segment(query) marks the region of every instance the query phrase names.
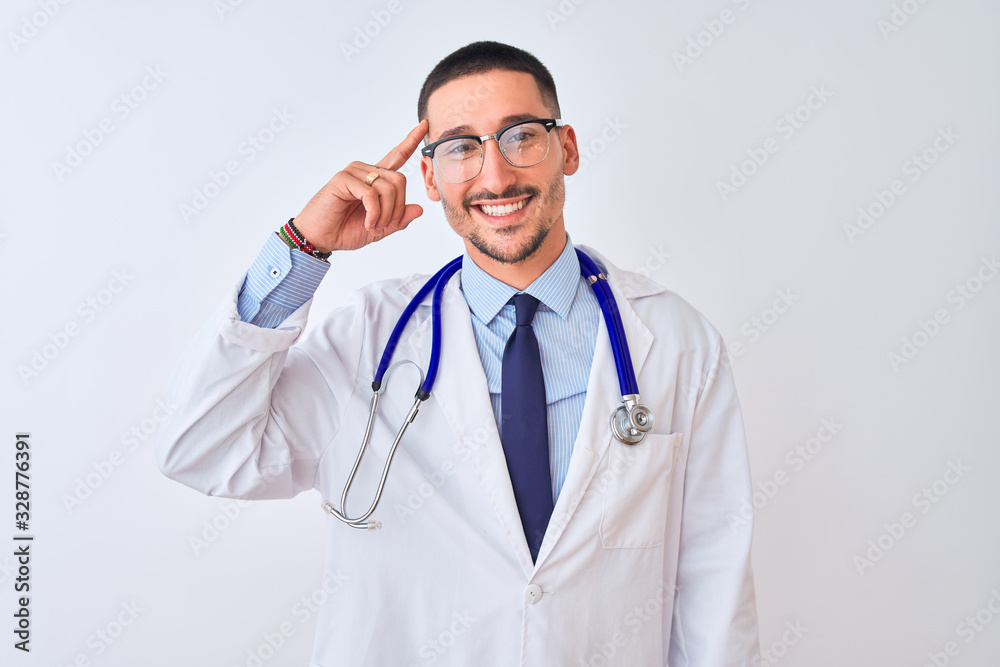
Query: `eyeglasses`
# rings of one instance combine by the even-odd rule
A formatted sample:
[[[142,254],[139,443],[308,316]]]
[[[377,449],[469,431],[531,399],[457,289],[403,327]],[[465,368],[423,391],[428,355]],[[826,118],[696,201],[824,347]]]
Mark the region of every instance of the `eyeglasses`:
[[[546,158],[549,148],[549,130],[563,126],[561,119],[531,119],[507,125],[494,134],[481,136],[463,135],[448,137],[432,143],[421,149],[421,154],[432,159],[435,171],[446,181],[454,184],[466,182],[476,177],[481,171],[484,161],[483,142],[488,139],[497,140],[502,156],[514,167],[530,167],[538,164]]]

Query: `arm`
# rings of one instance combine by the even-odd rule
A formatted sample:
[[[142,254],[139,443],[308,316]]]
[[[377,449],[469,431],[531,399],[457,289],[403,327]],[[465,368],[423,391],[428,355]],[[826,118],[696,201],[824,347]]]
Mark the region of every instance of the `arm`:
[[[752,518],[741,525],[732,525],[726,517],[745,500],[751,500],[751,483],[743,422],[730,366],[720,338],[710,368],[706,369],[694,409],[683,495],[683,511],[669,658],[669,665],[699,667],[754,667],[760,664],[757,617],[751,562]]]
[[[157,437],[157,462],[163,474],[209,495],[251,498],[287,498],[313,486],[319,460],[336,431],[353,389],[365,326],[365,308],[356,302],[343,307],[325,330],[331,354],[324,355],[322,372],[304,352],[293,348],[305,325],[312,295],[326,271],[323,262],[284,245],[280,239],[271,238],[242,283],[184,352],[168,383],[167,398],[179,407]],[[419,205],[405,203],[405,177],[396,170],[405,163],[427,131],[425,120],[375,166],[354,162],[338,173],[318,192],[294,220],[300,234],[322,252],[358,249],[403,229],[423,212]],[[365,179],[374,168],[379,178]]]
[[[292,248],[272,234],[243,282],[238,302],[230,297],[184,352],[167,385],[166,399],[179,407],[158,436],[157,460],[163,474],[209,495],[255,498],[290,497],[312,486],[316,464],[322,453],[322,434],[331,427],[309,422],[310,430],[289,422],[286,416],[292,405],[309,405],[323,396],[327,412],[332,392],[311,362],[301,352],[288,353],[304,328],[311,298],[330,265]]]
[[[330,266],[327,262],[294,250],[281,240],[276,233],[271,234],[260,253],[248,272],[239,293],[237,310],[241,320],[262,328],[275,329],[312,297]]]

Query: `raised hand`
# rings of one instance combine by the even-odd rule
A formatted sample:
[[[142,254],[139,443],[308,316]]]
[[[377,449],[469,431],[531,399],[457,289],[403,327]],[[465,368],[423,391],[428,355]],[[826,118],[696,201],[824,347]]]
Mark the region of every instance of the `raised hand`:
[[[427,132],[427,121],[423,120],[413,129],[400,144],[373,166],[356,160],[339,172],[311,199],[294,221],[295,225],[310,243],[323,252],[358,249],[407,227],[409,223],[423,213],[422,207],[416,204],[405,204],[406,178],[397,170],[405,164]],[[367,185],[366,180],[373,172],[379,175]]]

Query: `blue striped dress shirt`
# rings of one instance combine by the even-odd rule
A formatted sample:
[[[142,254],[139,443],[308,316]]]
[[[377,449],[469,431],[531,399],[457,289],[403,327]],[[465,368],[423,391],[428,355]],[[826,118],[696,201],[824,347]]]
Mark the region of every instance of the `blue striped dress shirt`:
[[[545,272],[523,291],[541,301],[532,324],[538,341],[545,384],[553,497],[557,499],[567,473],[584,406],[600,318],[600,307],[587,282],[580,276],[580,264],[571,242],[568,238],[563,252]],[[264,328],[275,328],[314,294],[330,265],[304,253],[293,250],[273,233],[247,274],[239,296],[238,311],[242,320]],[[472,314],[472,324],[495,415],[500,415],[502,360],[505,345],[515,326],[514,306],[507,302],[519,291],[484,272],[465,252],[461,274],[461,287]]]

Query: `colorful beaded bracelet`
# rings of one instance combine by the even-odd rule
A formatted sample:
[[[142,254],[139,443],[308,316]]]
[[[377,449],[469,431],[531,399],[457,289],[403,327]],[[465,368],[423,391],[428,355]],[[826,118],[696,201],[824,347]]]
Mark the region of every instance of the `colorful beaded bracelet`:
[[[294,226],[293,222],[294,218],[290,218],[288,222],[278,230],[278,234],[281,239],[292,248],[300,250],[321,260],[326,261],[332,253],[330,252],[320,252],[310,243],[305,238],[303,234]]]

